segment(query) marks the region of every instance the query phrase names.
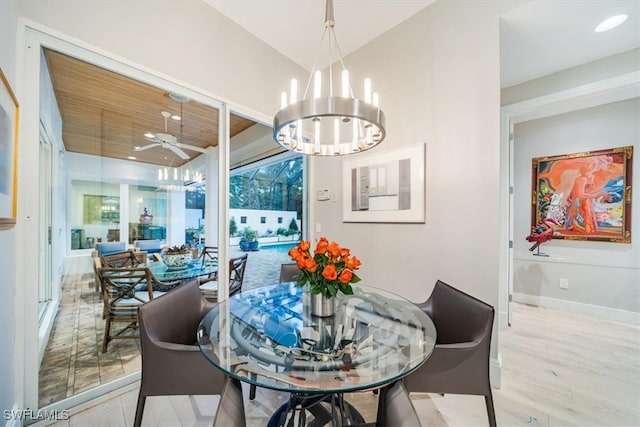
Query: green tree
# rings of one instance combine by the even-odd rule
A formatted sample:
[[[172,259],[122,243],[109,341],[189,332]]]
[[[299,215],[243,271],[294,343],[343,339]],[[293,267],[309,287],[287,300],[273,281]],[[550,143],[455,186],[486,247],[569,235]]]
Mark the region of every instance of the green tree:
[[[289,225],[289,230],[291,233],[292,234],[298,233],[299,231],[299,230],[296,219],[294,218],[293,217]]]
[[[238,231],[238,228],[234,217],[231,217],[229,227],[229,232],[231,237],[235,236]]]

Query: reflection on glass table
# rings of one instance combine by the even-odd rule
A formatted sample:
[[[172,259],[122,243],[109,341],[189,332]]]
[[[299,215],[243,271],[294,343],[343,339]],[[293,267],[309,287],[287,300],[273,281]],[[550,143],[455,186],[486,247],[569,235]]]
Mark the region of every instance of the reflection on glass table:
[[[383,290],[362,285],[354,285],[354,295],[337,295],[335,315],[329,318],[311,316],[309,293],[292,283],[283,283],[242,292],[219,304],[202,320],[198,333],[198,341],[202,352],[212,363],[229,375],[254,385],[292,393],[290,401],[275,413],[269,425],[285,425],[288,418],[305,416],[293,414],[295,407],[305,407],[315,418],[324,417],[326,421],[335,421],[336,405],[341,417],[352,422],[364,422],[356,410],[344,401],[342,394],[386,385],[406,376],[425,362],[433,350],[436,339],[436,330],[430,318],[414,304],[401,297]],[[319,401],[332,402],[331,412],[317,410]]]
[[[217,263],[204,263],[199,259],[191,261],[186,267],[177,269],[168,268],[163,262],[159,261],[149,263],[148,266],[153,275],[159,280],[163,282],[167,282],[179,280],[183,281],[198,277],[213,275],[217,272]]]

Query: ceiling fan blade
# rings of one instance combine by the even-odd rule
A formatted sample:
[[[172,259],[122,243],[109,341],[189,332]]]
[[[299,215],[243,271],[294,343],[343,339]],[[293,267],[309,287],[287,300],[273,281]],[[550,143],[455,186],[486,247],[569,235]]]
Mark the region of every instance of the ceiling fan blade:
[[[179,143],[174,144],[178,147],[193,151],[195,151],[201,153],[205,153],[207,152],[206,149],[199,147],[187,144]]]
[[[190,156],[178,147],[173,145],[167,145],[167,149],[168,148],[181,158],[185,160],[191,159],[190,158]]]
[[[156,142],[154,143],[153,143],[143,146],[134,147],[134,151],[143,151],[157,146],[161,145],[160,143]]]

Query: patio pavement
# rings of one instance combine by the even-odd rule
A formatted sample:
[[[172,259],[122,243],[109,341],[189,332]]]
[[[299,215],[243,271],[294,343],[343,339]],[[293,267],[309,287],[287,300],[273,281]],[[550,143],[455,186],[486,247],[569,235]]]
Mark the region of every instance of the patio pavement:
[[[232,246],[230,252],[230,257],[235,257],[246,253],[248,256],[243,287],[246,290],[265,285],[278,283],[280,274],[280,264],[292,262],[287,253],[284,253],[276,250],[268,249],[266,245],[262,245],[260,250],[256,251],[243,252],[236,246]]]

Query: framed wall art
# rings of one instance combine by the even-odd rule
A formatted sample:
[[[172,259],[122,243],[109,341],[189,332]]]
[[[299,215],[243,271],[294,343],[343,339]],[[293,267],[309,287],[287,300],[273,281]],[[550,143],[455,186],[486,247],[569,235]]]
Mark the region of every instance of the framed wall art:
[[[553,224],[553,238],[562,239],[604,241],[626,243],[631,243],[631,191],[633,146],[615,148],[532,159],[532,229],[546,222]]]
[[[372,155],[359,155],[343,162],[343,222],[415,223],[425,223],[425,144],[419,144]]]
[[[15,226],[17,207],[17,161],[18,141],[19,107],[16,97],[2,69],[0,69],[0,78],[1,82],[0,89],[0,229],[6,229]]]

